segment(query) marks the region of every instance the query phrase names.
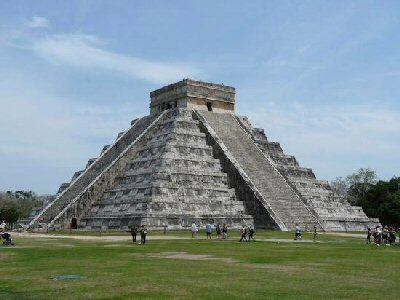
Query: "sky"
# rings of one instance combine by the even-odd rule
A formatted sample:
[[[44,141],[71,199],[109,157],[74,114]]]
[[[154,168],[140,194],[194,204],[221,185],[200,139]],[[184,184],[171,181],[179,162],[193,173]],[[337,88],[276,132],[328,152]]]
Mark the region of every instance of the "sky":
[[[121,1],[83,1],[0,1],[0,190],[32,190],[38,194],[55,193],[62,182],[68,182],[75,171],[82,169],[89,158],[98,156],[103,146],[112,143],[119,132],[128,128],[131,120],[149,114],[149,92],[187,77],[194,79],[226,84],[236,87],[237,114],[248,116],[253,125],[265,129],[269,141],[279,141],[286,154],[295,155],[302,166],[312,168],[319,179],[329,181],[367,167],[376,171],[378,178],[385,180],[400,175],[400,1]]]

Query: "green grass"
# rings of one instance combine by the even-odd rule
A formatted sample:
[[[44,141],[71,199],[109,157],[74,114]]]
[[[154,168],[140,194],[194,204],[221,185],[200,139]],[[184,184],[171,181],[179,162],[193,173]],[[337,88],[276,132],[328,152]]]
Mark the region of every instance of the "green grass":
[[[250,243],[239,243],[235,240],[221,241],[206,241],[201,233],[198,240],[149,240],[145,246],[132,245],[129,241],[124,242],[84,241],[69,239],[17,238],[15,247],[0,247],[0,299],[66,299],[111,298],[117,299],[130,298],[179,298],[183,299],[204,298],[224,299],[239,298],[255,299],[259,298],[316,299],[344,298],[353,299],[399,298],[400,246],[381,246],[365,245],[362,239],[320,235],[317,243],[296,243],[255,241]],[[196,256],[176,259],[166,258],[166,252],[183,252],[196,255],[211,255],[213,259],[193,260]],[[292,233],[259,231],[256,238],[292,238]],[[84,276],[80,279],[54,280],[54,276],[73,274]],[[190,232],[168,232],[168,235],[189,236]],[[153,232],[149,235],[162,235],[162,232]],[[305,234],[304,239],[311,239],[311,234]],[[72,234],[85,234],[81,232]]]

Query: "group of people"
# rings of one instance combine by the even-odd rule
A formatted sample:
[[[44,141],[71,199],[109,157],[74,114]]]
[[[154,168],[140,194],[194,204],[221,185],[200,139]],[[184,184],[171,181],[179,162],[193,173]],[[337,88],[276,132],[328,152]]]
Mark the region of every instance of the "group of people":
[[[240,232],[241,234],[240,242],[244,240],[245,241],[250,241],[250,240],[254,239],[254,228],[253,228],[249,226],[247,227],[243,226]],[[221,235],[222,235],[222,239],[227,239],[228,237],[228,226],[225,224],[222,225],[218,224],[215,226],[215,230],[217,238],[217,239],[221,239]],[[212,239],[213,231],[213,226],[209,223],[208,222],[205,226],[206,238],[208,239]],[[196,237],[199,230],[199,226],[197,224],[193,222],[191,226],[191,230],[192,238]]]
[[[253,228],[249,226],[247,228],[244,226],[242,226],[241,233],[241,237],[239,241],[240,242],[244,241],[247,242],[248,242],[254,239],[254,228]]]
[[[134,225],[135,226],[130,227],[130,230],[126,232],[128,232],[131,234],[132,238],[132,242],[135,244],[137,241],[137,234],[140,233],[141,240],[139,244],[139,245],[143,245],[146,243],[146,239],[147,233],[148,233],[147,228],[145,225],[141,225],[139,228]]]
[[[379,225],[372,230],[369,226],[367,229],[367,236],[366,243],[369,244],[371,243],[371,238],[373,238],[373,241],[375,245],[379,246],[383,244],[388,245],[395,244],[396,240],[396,230],[394,227],[388,226],[384,226],[383,228]]]
[[[300,240],[302,239],[302,235],[300,226],[297,223],[295,226],[295,231],[294,240]],[[313,241],[315,242],[317,239],[318,234],[317,229],[317,225],[314,225],[313,228]]]
[[[222,226],[219,224],[217,224],[215,228],[217,239],[221,239],[221,235],[222,235],[222,239],[227,239],[228,235],[228,228],[226,224],[223,224]],[[205,227],[206,237],[208,239],[212,239],[213,228],[211,224],[209,223],[207,223]],[[196,237],[199,230],[199,227],[193,222],[191,226],[191,228],[192,238]]]

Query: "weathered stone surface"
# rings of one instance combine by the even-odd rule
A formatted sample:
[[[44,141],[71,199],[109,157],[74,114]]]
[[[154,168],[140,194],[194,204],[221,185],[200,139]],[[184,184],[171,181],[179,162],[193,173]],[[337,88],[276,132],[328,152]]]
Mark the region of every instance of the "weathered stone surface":
[[[361,207],[352,206],[343,198],[333,192],[328,182],[317,180],[315,175],[311,169],[301,167],[293,156],[285,155],[279,144],[274,142],[269,142],[263,130],[253,128],[247,118],[238,116],[237,118],[242,127],[252,138],[254,142],[265,155],[268,156],[282,175],[303,200],[309,208],[319,220],[324,230],[333,231],[352,231],[365,230],[367,226],[373,226],[378,224],[380,220],[368,218],[363,211]]]
[[[268,141],[263,129],[253,128],[247,118],[234,115],[235,88],[187,79],[162,88],[151,93],[151,116],[132,120],[129,130],[119,133],[114,145],[103,147],[100,157],[89,160],[84,170],[75,173],[70,183],[62,184],[56,198],[37,216],[29,223],[32,229],[41,221],[54,228],[68,228],[74,217],[80,229],[123,229],[133,225],[147,224],[150,228],[187,228],[193,223],[224,223],[233,228],[253,224],[260,228],[271,228],[283,230],[292,230],[296,223],[309,230],[315,225],[324,230],[361,230],[379,221],[367,218],[360,207],[354,207],[333,193],[327,182],[317,180],[311,169],[301,167],[294,156],[285,155],[279,143]]]
[[[271,162],[256,145],[252,139],[240,125],[237,121],[235,116],[228,114],[215,114],[211,112],[198,112],[204,125],[210,126],[210,135],[215,139],[219,139],[222,146],[226,147],[225,152],[228,152],[237,169],[249,180],[249,184],[259,195],[258,200],[266,209],[276,224],[276,226],[282,230],[294,229],[296,224],[306,227],[311,228],[315,225],[319,226],[317,219],[291,187],[280,173]]]

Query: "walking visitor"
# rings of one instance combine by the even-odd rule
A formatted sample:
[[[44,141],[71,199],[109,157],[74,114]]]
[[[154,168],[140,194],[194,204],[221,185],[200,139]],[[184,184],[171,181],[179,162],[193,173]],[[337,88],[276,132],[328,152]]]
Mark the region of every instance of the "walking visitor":
[[[313,241],[315,242],[317,238],[317,226],[315,225],[314,224],[313,231],[314,229],[313,234]]]
[[[193,238],[195,238],[197,234],[198,230],[198,229],[197,225],[193,222],[191,226],[192,239]]]
[[[223,236],[223,239],[227,239],[228,233],[228,229],[226,224],[223,224],[222,232]]]
[[[206,226],[206,235],[207,239],[211,239],[212,231],[212,227],[210,223],[207,223]]]
[[[294,240],[301,240],[302,238],[300,226],[297,224],[296,223],[295,230],[295,235]]]
[[[217,239],[220,239],[221,235],[221,229],[220,224],[217,224],[216,229]]]
[[[250,225],[248,228],[248,241],[252,241],[250,240],[254,239],[254,230]]]
[[[132,238],[132,242],[135,243],[136,243],[137,233],[137,228],[135,225],[131,227],[129,231],[126,232],[129,232],[131,234]]]
[[[244,225],[241,230],[241,237],[239,241],[239,242],[243,242],[241,241],[245,240],[243,241],[247,242],[246,235],[247,235],[247,231]]]
[[[142,244],[142,245],[146,243],[146,241],[147,229],[145,225],[142,225],[141,228],[140,232],[141,236],[141,240],[140,244]]]

